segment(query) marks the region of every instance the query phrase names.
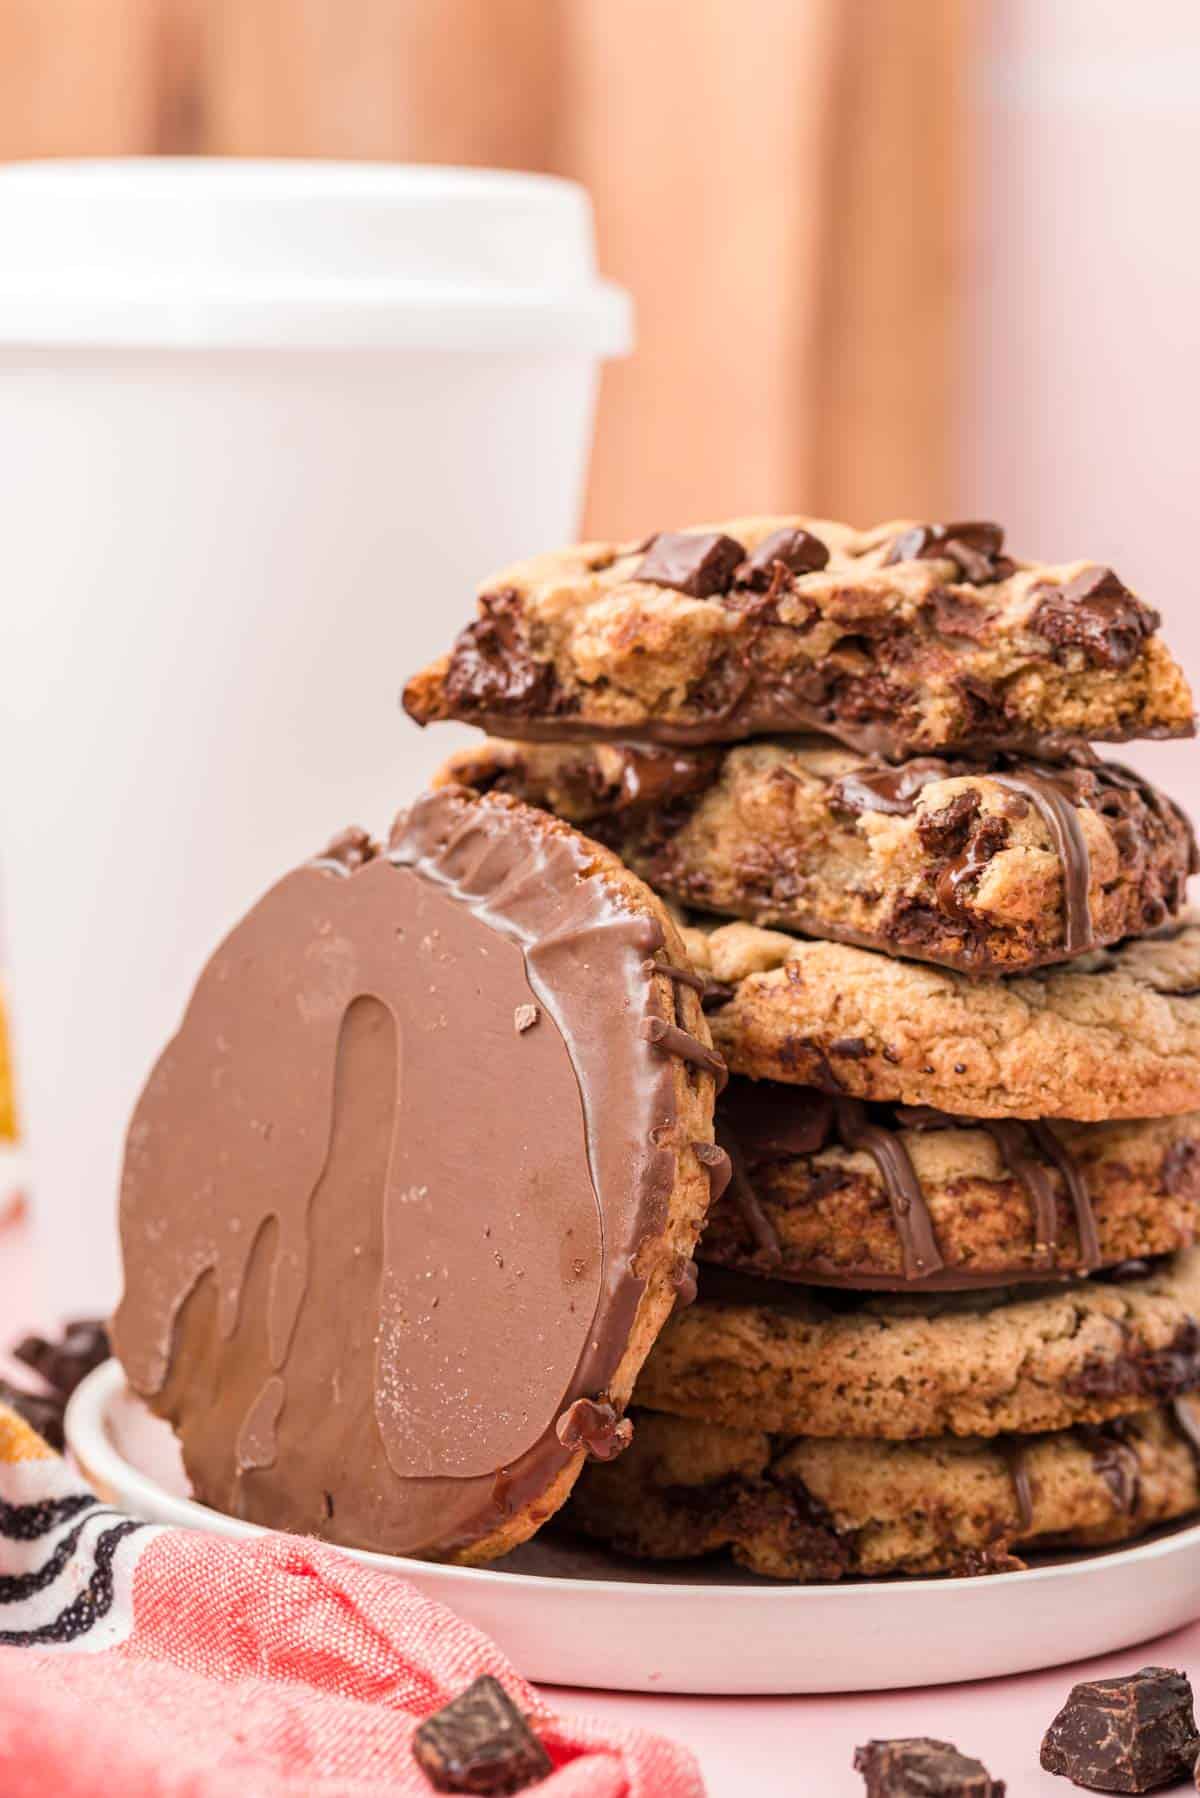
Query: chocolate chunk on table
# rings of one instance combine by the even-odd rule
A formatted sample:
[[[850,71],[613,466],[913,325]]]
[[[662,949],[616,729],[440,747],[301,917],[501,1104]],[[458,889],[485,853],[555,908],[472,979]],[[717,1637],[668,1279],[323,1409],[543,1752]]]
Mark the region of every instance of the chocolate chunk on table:
[[[930,1738],[905,1738],[890,1740],[873,1740],[855,1750],[853,1767],[864,1775],[867,1798],[1004,1798],[1006,1787],[1003,1780],[994,1780],[978,1760],[960,1753],[953,1745]]]
[[[553,1770],[549,1756],[499,1682],[491,1676],[482,1676],[418,1727],[413,1740],[413,1755],[436,1791],[481,1794],[512,1794],[544,1780]]]
[[[1146,1667],[1128,1675],[1077,1684],[1044,1736],[1041,1751],[1041,1767],[1090,1790],[1125,1793],[1145,1793],[1180,1779],[1192,1771],[1200,1746],[1194,1714],[1192,1689],[1186,1676],[1173,1669]]]

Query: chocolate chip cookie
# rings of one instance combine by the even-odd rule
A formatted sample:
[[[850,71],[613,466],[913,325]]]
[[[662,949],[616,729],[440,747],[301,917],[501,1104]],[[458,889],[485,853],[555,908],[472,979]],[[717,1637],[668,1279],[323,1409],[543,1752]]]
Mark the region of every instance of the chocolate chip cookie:
[[[1178,913],[1197,857],[1191,827],[1175,803],[1132,772],[1116,765],[1054,766],[1001,759],[993,769],[927,757],[892,767],[819,739],[751,743],[729,749],[693,749],[622,743],[520,743],[495,739],[452,756],[439,778],[490,791],[507,791],[566,818],[604,841],[657,890],[682,905],[959,968],[974,974],[1020,972],[1160,927]]]
[[[1086,561],[1057,565],[1018,562],[1006,555],[998,525],[888,523],[863,532],[823,520],[791,516],[744,519],[631,544],[586,544],[518,564],[489,579],[480,594],[478,619],[462,632],[450,653],[409,681],[403,703],[417,723],[453,718],[522,739],[619,736],[685,744],[729,742],[757,735],[814,730],[892,758],[947,751],[1023,750],[1056,758],[1069,742],[1191,735],[1194,726],[1187,682],[1158,633],[1159,617],[1109,569]]]
[[[1200,1506],[1200,1477],[1193,1440],[1200,1425],[1200,1404],[1182,1400],[1126,1418],[1033,1437],[943,1438],[917,1442],[782,1437],[638,1411],[632,1448],[620,1461],[586,1470],[563,1517],[575,1527],[634,1557],[689,1559],[729,1550],[737,1563],[761,1575],[795,1581],[830,1581],[852,1576],[996,1573],[1021,1567],[1014,1550],[1098,1547],[1133,1539]]]
[[[836,1095],[933,1108],[979,1118],[1072,1118],[1085,1121],[1160,1116],[1200,1109],[1200,924],[1189,914],[1155,936],[1093,953],[1065,966],[989,982],[836,943],[818,942],[741,923],[686,931],[694,962],[710,976],[708,1007],[714,1041],[734,1073],[818,1087]]]
[[[869,1105],[778,1082],[734,1079],[718,1103],[717,1131],[733,1158],[734,1178],[710,1213],[698,1253],[706,1262],[789,1280],[863,1288],[950,1289],[1067,1277],[1163,1254],[1190,1244],[1200,1232],[1200,1112],[1165,1118],[1088,1123],[959,1118],[924,1107]]]
[[[1131,1279],[1091,1279],[1056,1288],[994,1288],[974,1293],[873,1295],[820,1292],[757,1279],[725,1280],[701,1274],[699,1302],[671,1318],[643,1368],[634,1397],[640,1406],[724,1426],[810,1436],[904,1438],[1041,1432],[1120,1416],[1200,1388],[1200,1250],[1190,1248]]]
[[[260,1524],[381,1551],[485,1561],[524,1539],[562,1503],[587,1454],[613,1455],[629,1440],[622,1413],[637,1371],[690,1272],[689,1254],[725,1159],[712,1143],[712,1101],[720,1073],[675,927],[655,897],[607,851],[518,801],[449,788],[416,801],[383,847],[354,830],[273,887],[216,951],[140,1099],[128,1135],[120,1204],[125,1286],[113,1340],[132,1387],[176,1427],[196,1496],[215,1508]]]

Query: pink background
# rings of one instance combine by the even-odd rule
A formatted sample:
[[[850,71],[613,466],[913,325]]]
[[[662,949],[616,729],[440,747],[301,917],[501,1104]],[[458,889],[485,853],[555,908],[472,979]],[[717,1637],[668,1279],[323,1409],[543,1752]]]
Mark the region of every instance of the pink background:
[[[1080,556],[1111,561],[1127,582],[1164,613],[1169,639],[1196,681],[1200,681],[1196,420],[1200,417],[1200,241],[1195,224],[1200,155],[1200,7],[1187,0],[993,0],[981,10],[987,34],[977,78],[978,135],[968,272],[970,321],[963,388],[962,513],[1004,520],[1017,553],[1066,560]],[[1181,744],[1130,749],[1128,757],[1195,804],[1197,748]]]

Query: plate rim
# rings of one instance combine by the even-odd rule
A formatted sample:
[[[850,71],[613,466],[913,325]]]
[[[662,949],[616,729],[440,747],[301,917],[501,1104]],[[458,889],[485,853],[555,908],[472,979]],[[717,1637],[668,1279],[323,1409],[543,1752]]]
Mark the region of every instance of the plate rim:
[[[778,1606],[800,1602],[878,1603],[882,1594],[950,1593],[959,1590],[1000,1595],[1033,1585],[1077,1578],[1084,1567],[1118,1568],[1179,1551],[1190,1541],[1200,1544],[1200,1520],[1148,1541],[1000,1575],[964,1575],[865,1580],[851,1584],[788,1582],[768,1585],[702,1584],[692,1581],[617,1579],[534,1573],[398,1555],[328,1543],[377,1570],[417,1579],[435,1569],[454,1583],[487,1584],[499,1590],[513,1590],[513,1581],[549,1592],[578,1594],[585,1589],[619,1596],[626,1602],[673,1600],[744,1604],[749,1592],[757,1602]],[[64,1419],[65,1440],[86,1474],[147,1497],[155,1509],[165,1502],[196,1516],[195,1528],[212,1530],[214,1518],[218,1533],[268,1534],[269,1527],[229,1516],[195,1500],[170,1493],[120,1453],[108,1430],[108,1408],[121,1391],[138,1400],[114,1356],[85,1376],[68,1401]]]

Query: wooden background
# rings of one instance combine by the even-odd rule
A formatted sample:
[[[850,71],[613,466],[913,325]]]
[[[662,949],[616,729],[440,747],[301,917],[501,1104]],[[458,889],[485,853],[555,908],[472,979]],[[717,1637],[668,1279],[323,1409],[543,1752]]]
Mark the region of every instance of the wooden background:
[[[952,447],[961,260],[970,0],[0,0],[0,155],[7,157],[133,153],[377,157],[557,170],[585,181],[596,201],[602,268],[633,289],[638,309],[638,355],[605,376],[588,522],[595,532],[624,534],[754,510],[799,509],[863,522],[904,513],[935,516],[954,506]]]

